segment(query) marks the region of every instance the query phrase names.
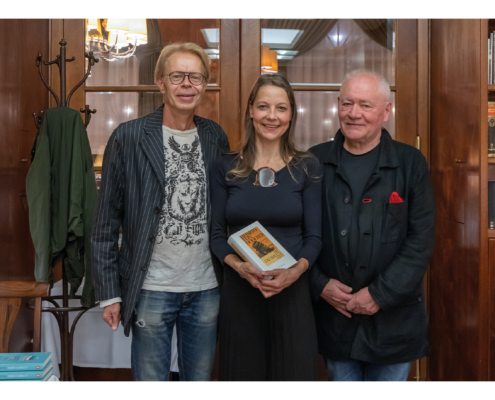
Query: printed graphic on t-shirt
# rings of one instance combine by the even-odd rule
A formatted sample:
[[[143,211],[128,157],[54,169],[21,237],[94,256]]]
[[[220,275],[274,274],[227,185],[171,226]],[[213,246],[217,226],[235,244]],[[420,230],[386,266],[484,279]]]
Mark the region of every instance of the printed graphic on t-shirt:
[[[172,135],[168,141],[168,147],[164,145],[166,178],[165,193],[166,201],[161,213],[158,232],[156,240],[159,245],[165,239],[175,245],[182,243],[188,246],[201,244],[203,237],[207,230],[206,207],[206,180],[201,151],[199,137],[196,135],[192,144],[179,144]]]

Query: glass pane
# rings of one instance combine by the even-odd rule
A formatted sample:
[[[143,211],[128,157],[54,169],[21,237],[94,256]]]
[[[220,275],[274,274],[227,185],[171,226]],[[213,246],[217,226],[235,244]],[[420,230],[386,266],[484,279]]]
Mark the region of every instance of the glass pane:
[[[177,42],[193,42],[205,49],[210,58],[211,77],[209,85],[219,85],[220,51],[220,19],[147,19],[147,43],[139,45],[133,55],[125,59],[120,59],[110,62],[103,60],[101,55],[95,54],[101,61],[92,67],[92,73],[86,82],[86,86],[123,86],[154,85],[154,71],[157,60],[162,49],[167,44]],[[108,33],[105,28],[107,20],[100,20],[98,27],[102,32],[101,37],[108,40]],[[88,36],[98,36],[97,30],[91,29]],[[126,51],[129,47],[123,47],[120,51]],[[93,41],[92,49],[96,49]]]
[[[389,19],[370,19],[352,20],[348,19],[302,20],[288,20],[266,19],[261,22],[262,32],[262,72],[277,71],[285,76],[294,85],[300,84],[339,85],[347,73],[356,69],[365,68],[382,74],[387,80],[391,86],[395,85],[395,20]]]
[[[91,109],[97,109],[96,113],[92,115],[90,123],[87,128],[88,135],[95,165],[101,164],[101,156],[96,160],[97,156],[102,155],[107,142],[114,129],[121,123],[149,114],[155,110],[163,104],[163,95],[159,92],[86,92],[86,103],[89,104]],[[219,122],[219,91],[206,91],[202,100],[196,111],[197,115]]]
[[[302,150],[306,150],[313,146],[330,140],[334,137],[340,126],[338,118],[338,102],[339,92],[296,91],[295,96],[298,109],[298,117],[295,132],[295,136],[294,140],[297,147]],[[391,135],[395,140],[395,94],[393,91],[391,95],[392,108],[392,112],[388,121],[384,123],[384,127]]]

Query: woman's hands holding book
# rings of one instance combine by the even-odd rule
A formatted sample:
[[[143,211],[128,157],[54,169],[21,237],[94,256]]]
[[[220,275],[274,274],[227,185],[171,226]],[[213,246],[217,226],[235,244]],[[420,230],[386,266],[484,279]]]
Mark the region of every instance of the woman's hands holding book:
[[[248,281],[253,287],[261,290],[261,281],[263,278],[260,271],[254,267],[251,263],[240,260],[238,256],[231,254],[225,257],[224,262],[233,268],[240,276]]]
[[[307,270],[309,266],[309,262],[304,258],[299,259],[297,263],[292,267],[288,269],[278,269],[262,272],[255,268],[251,263],[240,260],[238,256],[232,254],[225,257],[224,262],[232,267],[241,277],[245,279],[255,288],[259,289],[265,298],[268,298],[280,292],[291,285],[299,278],[301,274]]]
[[[254,287],[261,290],[261,281],[263,278],[260,271],[255,268],[250,262],[239,261],[234,269],[238,272],[241,277],[247,280]]]
[[[267,298],[279,293],[292,284],[299,278],[301,274],[307,270],[309,266],[309,262],[305,258],[301,258],[294,266],[288,269],[276,269],[271,271],[261,272],[262,277],[273,277],[273,279],[269,280],[264,279],[260,280],[261,284],[260,290],[265,298]]]

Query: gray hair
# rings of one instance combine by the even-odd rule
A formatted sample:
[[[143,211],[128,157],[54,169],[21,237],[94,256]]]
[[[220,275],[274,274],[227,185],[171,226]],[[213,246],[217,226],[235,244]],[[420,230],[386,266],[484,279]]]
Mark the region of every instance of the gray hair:
[[[339,97],[342,97],[342,90],[349,80],[357,76],[364,75],[371,75],[378,81],[379,87],[379,92],[385,96],[387,102],[390,101],[390,95],[391,93],[389,84],[383,75],[370,70],[364,69],[356,69],[346,74],[343,81],[341,85]]]

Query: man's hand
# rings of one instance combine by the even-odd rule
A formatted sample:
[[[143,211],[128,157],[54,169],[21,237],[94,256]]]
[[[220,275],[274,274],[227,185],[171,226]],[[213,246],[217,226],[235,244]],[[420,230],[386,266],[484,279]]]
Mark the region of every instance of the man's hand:
[[[367,286],[356,293],[352,295],[352,299],[347,303],[346,309],[351,312],[358,314],[371,315],[375,314],[380,308],[371,296]]]
[[[103,316],[103,320],[111,327],[113,331],[116,331],[121,318],[120,311],[120,302],[119,302],[112,304],[104,308]]]
[[[352,292],[352,288],[342,283],[335,279],[330,279],[330,280],[325,287],[321,293],[321,297],[331,305],[338,311],[349,318],[351,318],[351,314],[347,311],[346,306],[353,297],[350,293]]]

